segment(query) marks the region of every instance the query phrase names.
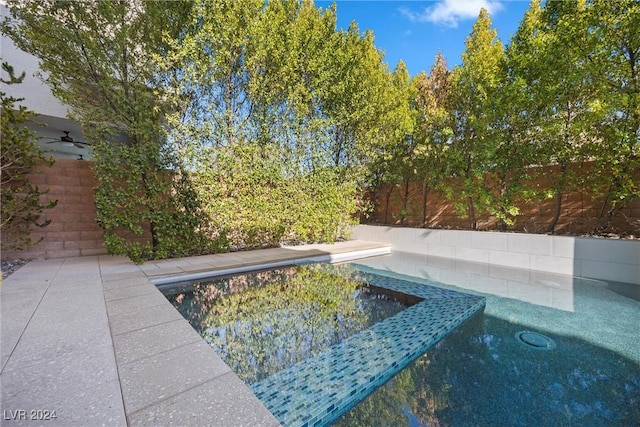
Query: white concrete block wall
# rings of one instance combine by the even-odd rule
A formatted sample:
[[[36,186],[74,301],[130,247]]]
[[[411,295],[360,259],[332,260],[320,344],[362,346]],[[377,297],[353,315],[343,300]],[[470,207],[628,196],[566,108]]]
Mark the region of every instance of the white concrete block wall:
[[[435,230],[415,228],[359,225],[354,228],[353,238],[388,243],[392,245],[395,250],[501,266],[563,274],[580,277],[640,284],[640,240],[619,240],[592,238],[489,232],[479,232],[455,230]]]

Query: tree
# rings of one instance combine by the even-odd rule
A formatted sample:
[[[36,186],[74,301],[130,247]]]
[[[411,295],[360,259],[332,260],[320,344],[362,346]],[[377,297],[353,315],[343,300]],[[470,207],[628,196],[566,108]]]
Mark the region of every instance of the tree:
[[[531,188],[531,167],[546,161],[541,155],[545,135],[541,130],[540,114],[542,97],[539,92],[546,89],[538,86],[539,80],[545,72],[542,68],[547,64],[541,64],[539,58],[546,39],[540,34],[541,23],[539,2],[534,0],[507,48],[501,64],[500,81],[488,103],[489,123],[488,132],[495,145],[485,178],[492,191],[488,192],[486,207],[488,212],[498,219],[498,227],[502,230],[515,223],[515,218],[520,212],[519,207],[522,202],[531,200],[534,192]]]
[[[183,23],[191,7],[191,2],[160,3],[151,1],[65,2],[51,0],[40,2],[8,2],[13,19],[7,18],[3,24],[3,32],[11,37],[19,48],[38,57],[45,81],[57,97],[70,106],[73,118],[79,122],[93,149],[98,220],[104,230],[105,243],[110,253],[126,254],[134,259],[173,256],[199,252],[210,247],[201,232],[202,226],[196,199],[166,134],[165,119],[167,113],[180,106],[170,90],[161,87],[158,80],[166,71],[158,68],[158,59],[170,55],[170,45],[166,40],[175,40],[183,34]]]
[[[575,48],[574,38],[582,38],[584,34],[575,20],[580,7],[579,2],[548,2],[542,11],[542,24],[537,36],[542,38],[544,44],[543,48],[538,50],[536,63],[532,64],[533,72],[540,77],[536,82],[535,95],[540,101],[539,125],[541,130],[542,150],[546,158],[543,164],[557,165],[557,169],[551,178],[551,191],[547,190],[547,197],[554,198],[554,215],[546,230],[553,234],[561,213],[563,198],[568,190],[580,188],[580,179],[571,166],[580,163],[587,158],[586,153],[593,142],[593,136],[590,128],[592,124],[587,106],[593,95],[588,88],[588,77],[584,72],[584,59]]]
[[[452,110],[451,73],[448,69],[446,61],[442,54],[438,52],[428,76],[424,71],[416,75],[412,80],[414,91],[413,107],[417,112],[416,120],[415,137],[419,142],[416,148],[418,176],[422,179],[422,209],[421,226],[427,226],[427,198],[430,191],[435,187],[444,188],[443,179],[446,179],[446,164],[444,160],[449,143],[452,136]]]
[[[226,231],[233,247],[277,244],[281,240],[333,240],[342,236],[358,210],[357,192],[367,160],[375,155],[374,144],[389,134],[389,120],[384,117],[391,109],[392,99],[386,92],[391,84],[370,33],[360,34],[355,24],[346,31],[336,31],[335,7],[320,11],[311,1],[280,0],[266,3],[248,0],[240,2],[196,2],[191,33],[186,36],[176,54],[187,65],[185,73],[176,76],[185,92],[184,97],[191,99],[187,115],[175,116],[176,128],[185,130],[192,157],[189,162],[197,172],[194,176],[203,207],[214,227]]]
[[[454,69],[452,74],[454,115],[456,125],[450,149],[447,156],[452,168],[452,173],[456,178],[454,187],[449,187],[447,191],[459,210],[465,210],[469,220],[471,229],[477,229],[477,207],[486,208],[490,190],[483,180],[487,167],[492,161],[497,142],[491,137],[489,116],[491,97],[500,83],[502,62],[504,55],[504,48],[497,36],[497,31],[491,28],[491,21],[488,13],[485,9],[481,9],[479,16],[466,40],[466,49],[462,56],[463,64]],[[459,203],[460,197],[465,201]]]
[[[378,119],[379,126],[372,128],[377,131],[371,135],[372,143],[368,173],[370,178],[368,184],[375,189],[373,193],[374,199],[379,198],[379,191],[381,186],[386,187],[385,198],[385,209],[383,223],[389,223],[389,206],[392,194],[395,189],[402,185],[400,223],[404,224],[407,215],[408,193],[409,185],[414,174],[414,151],[415,147],[414,130],[414,114],[410,104],[413,89],[410,83],[408,72],[404,63],[400,60],[393,73],[388,73],[386,78],[388,82],[384,96],[380,98],[380,105],[384,106],[385,114]]]
[[[414,132],[415,122],[415,109],[412,109],[412,102],[415,97],[413,87],[410,80],[408,71],[404,63],[401,59],[395,68],[392,76],[392,80],[394,91],[398,104],[397,114],[398,120],[398,126],[400,131],[404,130],[407,133],[398,135],[396,155],[400,157],[397,165],[400,169],[400,174],[402,178],[402,193],[401,198],[402,202],[400,216],[400,224],[404,225],[408,213],[409,191],[410,183],[416,178],[416,155],[415,151],[418,140],[415,136]]]
[[[4,92],[0,90],[0,98],[2,106],[1,122],[2,136],[0,170],[1,200],[0,204],[1,214],[2,249],[18,250],[27,248],[39,242],[32,238],[31,233],[33,226],[40,227],[46,227],[51,221],[39,222],[41,215],[45,209],[53,208],[57,204],[57,200],[52,200],[46,203],[41,203],[41,196],[46,194],[49,190],[42,191],[35,185],[29,182],[28,174],[36,172],[40,167],[51,167],[54,162],[52,158],[47,158],[35,142],[35,135],[25,125],[35,114],[22,105],[15,105],[24,99],[9,96]],[[24,71],[20,76],[16,76],[13,67],[6,62],[2,62],[2,69],[7,75],[8,79],[0,78],[1,83],[8,85],[21,83],[25,75]]]
[[[591,188],[604,199],[595,232],[607,230],[611,222],[621,209],[640,196],[640,31],[640,2],[632,0],[611,2],[594,0],[578,15],[572,19],[585,35],[582,43],[575,43],[574,47],[582,56],[590,98],[587,106],[594,118],[592,129],[597,142],[591,146],[589,154],[595,161],[596,170],[591,176]]]
[[[639,16],[637,2],[548,2],[542,8],[539,1],[533,1],[508,51],[514,93],[520,93],[520,99],[513,103],[521,111],[511,119],[512,125],[522,118],[535,130],[536,141],[535,147],[542,156],[537,158],[538,164],[555,165],[548,177],[550,187],[542,189],[545,196],[555,200],[553,217],[546,231],[554,232],[563,208],[563,198],[568,190],[582,189],[596,196],[601,194],[604,200],[601,213],[601,220],[596,229],[605,229],[618,211],[638,195],[638,113],[638,82],[637,73],[640,49],[640,38],[636,32]],[[586,177],[576,173],[576,165],[587,161],[595,163],[595,171]]]
[[[327,96],[322,99],[323,108],[326,112],[334,131],[332,143],[334,158],[347,167],[349,172],[358,172],[359,180],[363,179],[364,165],[368,162],[374,160],[381,146],[397,140],[399,133],[404,137],[406,130],[402,129],[402,102],[398,100],[391,74],[382,60],[383,54],[374,46],[374,35],[370,30],[360,34],[357,26],[354,21],[348,29],[337,33],[337,47],[334,52],[337,73],[329,81],[325,92]]]

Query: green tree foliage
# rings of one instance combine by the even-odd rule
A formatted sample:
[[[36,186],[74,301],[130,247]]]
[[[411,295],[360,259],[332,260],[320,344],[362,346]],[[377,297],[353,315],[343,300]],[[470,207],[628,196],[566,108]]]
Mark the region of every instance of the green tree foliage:
[[[612,2],[594,0],[577,16],[572,19],[585,35],[583,43],[576,43],[575,47],[581,55],[588,88],[591,96],[587,105],[593,119],[591,128],[597,141],[588,155],[595,160],[596,169],[592,176],[591,187],[595,193],[603,196],[604,200],[600,214],[600,221],[596,226],[596,231],[608,229],[610,223],[621,209],[640,196],[640,2],[632,0],[623,0]]]
[[[413,135],[415,124],[415,112],[411,104],[414,90],[406,66],[403,61],[399,61],[392,73],[386,73],[388,84],[380,86],[386,88],[384,92],[377,100],[385,113],[379,120],[380,126],[376,128],[377,132],[369,137],[372,142],[370,149],[371,154],[368,171],[369,177],[368,183],[373,190],[376,199],[381,197],[378,190],[380,186],[385,185],[387,190],[383,195],[385,202],[384,222],[388,222],[389,205],[392,191],[400,185],[403,189],[401,202],[403,206],[399,218],[402,223],[407,215],[408,199],[407,192],[410,181],[415,174],[415,146],[416,140]]]
[[[529,18],[533,41],[528,45],[534,48],[534,55],[530,56],[523,75],[530,80],[536,102],[532,105],[538,113],[534,123],[540,130],[541,151],[544,155],[542,163],[557,165],[557,169],[551,179],[551,186],[545,190],[546,196],[554,198],[554,215],[547,228],[547,232],[553,232],[561,213],[564,194],[569,190],[574,190],[582,186],[571,164],[578,164],[587,158],[588,147],[593,143],[593,135],[590,131],[593,121],[588,108],[590,101],[597,94],[591,93],[584,69],[586,58],[581,56],[576,49],[574,38],[581,38],[585,35],[576,24],[575,19],[579,6],[577,2],[551,2],[539,11],[537,3],[532,3]]]
[[[450,197],[457,196],[453,199],[459,211],[466,211],[472,229],[477,229],[476,209],[486,209],[491,204],[490,189],[484,182],[484,176],[493,161],[497,143],[490,127],[491,121],[490,113],[493,94],[500,84],[502,76],[501,67],[504,60],[504,48],[497,36],[497,31],[491,28],[491,22],[488,12],[483,8],[465,43],[466,49],[462,56],[463,64],[453,70],[452,76],[455,123],[454,133],[448,157],[452,169],[452,173],[456,178],[455,185],[447,191]]]
[[[485,208],[490,214],[498,219],[498,227],[503,230],[515,223],[515,217],[520,214],[519,205],[534,198],[534,192],[531,188],[532,179],[530,166],[548,163],[541,155],[545,135],[540,131],[539,124],[542,99],[537,86],[542,72],[537,54],[540,50],[540,10],[534,1],[525,16],[516,34],[512,39],[500,64],[500,81],[488,102],[488,133],[493,144],[491,156],[485,174],[485,183],[487,187]]]
[[[638,153],[639,136],[638,105],[640,36],[637,30],[640,14],[637,2],[610,2],[558,1],[548,2],[542,7],[539,1],[533,1],[508,49],[509,98],[501,100],[499,105],[510,109],[511,113],[504,116],[506,126],[530,150],[514,157],[527,159],[529,164],[544,164],[557,166],[546,179],[548,186],[537,189],[542,196],[554,199],[554,214],[545,231],[553,233],[563,208],[562,201],[567,191],[582,190],[604,198],[598,229],[604,230],[619,210],[639,196]],[[576,175],[574,166],[586,161],[594,162],[596,171],[585,178]],[[526,167],[526,163],[511,169],[517,172]]]
[[[490,173],[503,199],[494,199],[493,205],[499,209],[490,213],[504,220],[501,210],[506,213],[514,200],[530,199],[534,193],[554,200],[554,214],[545,231],[553,233],[563,209],[563,200],[566,192],[580,190],[603,198],[600,222],[594,231],[605,230],[619,210],[638,197],[640,176],[638,160],[640,125],[638,110],[640,35],[637,30],[640,17],[638,2],[562,1],[541,2],[534,0],[507,50],[504,74],[506,78],[495,94],[492,111],[494,115],[490,128],[499,142]],[[528,186],[532,165],[555,165],[545,177],[533,177],[544,184],[535,189]],[[595,172],[585,176],[576,174],[576,166],[588,161],[595,163]]]
[[[108,249],[113,253],[125,253],[136,259],[183,255],[229,247],[236,248],[271,245],[283,240],[332,241],[345,235],[359,208],[358,187],[365,181],[365,165],[379,154],[377,148],[398,133],[392,112],[399,104],[388,91],[394,86],[369,31],[361,34],[355,24],[345,31],[337,31],[335,6],[322,11],[310,1],[276,0],[266,3],[254,0],[228,1],[203,0],[195,2],[75,2],[9,3],[17,19],[3,27],[22,49],[38,57],[55,94],[70,105],[94,147],[95,167],[98,182],[96,202]]]
[[[187,114],[174,115],[171,120],[183,133],[188,161],[196,172],[192,175],[211,226],[227,236],[232,248],[272,245],[284,240],[309,241],[332,241],[346,235],[358,209],[358,189],[364,178],[364,166],[376,153],[371,147],[390,133],[387,115],[392,101],[386,92],[391,84],[370,33],[360,34],[354,24],[346,31],[336,31],[334,6],[322,11],[309,1],[278,0],[266,3],[244,0],[239,2],[203,1],[195,3],[192,29],[175,53],[186,66],[176,80],[190,102]]]
[[[413,106],[416,111],[416,120],[414,136],[417,140],[416,149],[416,157],[418,178],[422,180],[422,210],[421,225],[425,227],[427,216],[427,196],[432,189],[446,188],[446,182],[446,156],[450,140],[452,136],[452,108],[451,73],[448,69],[444,56],[439,52],[435,58],[434,63],[428,75],[422,71],[412,79],[414,94]]]
[[[389,182],[387,198],[402,181],[400,224],[407,212],[406,194],[408,171],[415,172],[410,178],[423,181],[422,223],[426,223],[426,196],[431,188],[437,188],[448,196],[461,214],[466,214],[472,229],[477,227],[476,217],[479,212],[491,214],[502,230],[515,224],[521,204],[536,200],[554,200],[552,218],[543,230],[554,233],[563,210],[567,193],[580,191],[602,200],[600,219],[593,232],[608,230],[612,221],[621,209],[638,198],[640,190],[640,162],[638,152],[640,142],[639,83],[640,57],[640,7],[637,1],[533,1],[506,51],[499,40],[486,11],[482,10],[467,40],[462,65],[449,72],[440,57],[429,74],[420,73],[412,79],[415,96],[409,103],[414,119],[413,152],[408,158],[408,144],[394,144],[379,157],[390,170],[375,168],[377,183]],[[583,163],[594,169],[590,174],[580,170]]]
[[[566,191],[584,187],[604,197],[599,228],[604,230],[620,209],[638,196],[638,138],[640,123],[638,108],[638,2],[627,0],[612,4],[603,0],[533,3],[506,52],[483,9],[468,38],[462,64],[450,72],[440,55],[431,70],[411,78],[402,62],[390,73],[370,31],[361,32],[354,22],[347,30],[336,30],[336,6],[320,9],[310,0],[200,0],[192,2],[57,2],[8,2],[15,19],[7,19],[2,28],[20,48],[40,58],[44,78],[56,95],[69,105],[94,148],[98,215],[110,253],[124,253],[137,260],[269,245],[285,241],[332,241],[344,236],[363,206],[361,189],[389,203],[392,190],[401,187],[400,223],[404,223],[413,208],[409,203],[410,181],[422,181],[422,224],[427,223],[426,198],[432,188],[447,193],[475,230],[478,212],[489,212],[506,229],[519,213],[518,202],[537,196],[556,199],[556,215],[546,229],[554,232]],[[532,165],[557,165],[547,184],[533,189]],[[571,164],[593,160],[597,171],[584,181],[573,175]],[[384,185],[388,194],[378,194]]]
[[[382,53],[375,47],[373,32],[367,31],[360,35],[356,26],[353,22],[346,32],[342,31],[338,33],[339,39],[338,73],[329,86],[332,95],[324,102],[329,112],[329,116],[336,127],[334,157],[347,165],[360,165],[364,162],[375,162],[380,150],[405,138],[411,131],[407,108],[405,103],[406,95],[401,92],[406,87],[400,82],[409,77],[407,72],[405,76],[397,77],[406,72],[406,66],[398,64],[400,68],[397,73],[392,74],[382,62]],[[359,174],[366,169],[358,169]]]
[[[104,230],[105,243],[110,253],[125,254],[136,260],[196,253],[209,249],[209,243],[199,231],[201,224],[195,195],[181,170],[181,165],[168,141],[164,126],[166,113],[175,107],[169,91],[159,91],[155,81],[163,72],[157,68],[157,57],[168,56],[169,48],[163,41],[165,37],[175,40],[182,32],[182,20],[191,2],[61,2],[52,0],[41,2],[9,2],[10,11],[16,19],[4,21],[3,31],[11,37],[19,48],[38,57],[45,81],[56,96],[72,108],[72,116],[83,126],[83,131],[92,145],[97,183],[96,200],[99,222]]]
[[[416,118],[415,117],[415,108],[412,108],[412,102],[415,97],[408,71],[404,62],[400,60],[393,72],[392,78],[392,82],[396,98],[399,102],[399,107],[397,110],[399,131],[405,130],[405,135],[399,132],[396,137],[396,149],[399,161],[396,166],[400,169],[402,192],[401,199],[400,224],[403,225],[408,214],[409,192],[411,182],[415,180],[417,174],[416,167],[416,154],[415,150],[418,141],[415,137],[414,132]]]
[[[43,204],[40,197],[48,192],[48,190],[41,191],[38,187],[29,182],[28,175],[36,172],[40,167],[49,167],[53,165],[53,158],[47,158],[35,142],[35,135],[24,125],[35,115],[24,106],[15,104],[23,100],[8,95],[0,90],[0,99],[2,104],[1,119],[1,150],[0,173],[1,195],[0,208],[1,216],[0,229],[2,233],[2,250],[18,250],[27,248],[39,242],[32,239],[31,232],[34,226],[41,227],[47,226],[51,221],[38,222],[44,210],[56,206],[57,201],[53,200]],[[8,78],[0,78],[0,83],[8,85],[21,83],[24,77],[24,71],[20,76],[16,76],[13,67],[6,62],[2,62],[2,69]]]

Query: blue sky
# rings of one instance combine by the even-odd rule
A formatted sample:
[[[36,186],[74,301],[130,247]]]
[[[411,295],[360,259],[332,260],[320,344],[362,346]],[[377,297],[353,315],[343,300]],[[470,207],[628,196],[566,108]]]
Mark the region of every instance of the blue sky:
[[[338,28],[345,28],[355,19],[361,32],[367,29],[373,30],[377,47],[385,52],[385,60],[392,70],[400,59],[404,60],[411,75],[415,75],[422,70],[429,71],[433,63],[433,58],[439,50],[443,53],[450,68],[461,63],[461,55],[465,48],[465,39],[469,34],[482,6],[489,11],[494,26],[498,31],[498,36],[506,45],[515,32],[529,5],[529,0],[427,0],[337,0]],[[325,9],[334,1],[315,0],[316,6]]]

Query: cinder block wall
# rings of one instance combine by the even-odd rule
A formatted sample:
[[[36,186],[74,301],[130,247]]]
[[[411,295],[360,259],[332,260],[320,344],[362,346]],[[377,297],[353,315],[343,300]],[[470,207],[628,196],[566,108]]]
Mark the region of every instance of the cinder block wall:
[[[34,228],[32,235],[36,240],[42,237],[44,241],[27,250],[21,251],[2,251],[2,260],[9,260],[19,258],[35,259],[40,258],[55,258],[102,254],[106,253],[103,241],[103,233],[96,221],[96,209],[94,199],[94,189],[96,182],[91,166],[92,162],[58,158],[52,168],[44,168],[40,173],[29,176],[30,181],[42,189],[49,188],[49,193],[43,197],[43,201],[58,199],[57,207],[45,211],[40,220],[52,220],[46,228]]]

